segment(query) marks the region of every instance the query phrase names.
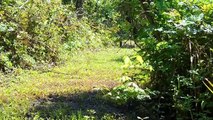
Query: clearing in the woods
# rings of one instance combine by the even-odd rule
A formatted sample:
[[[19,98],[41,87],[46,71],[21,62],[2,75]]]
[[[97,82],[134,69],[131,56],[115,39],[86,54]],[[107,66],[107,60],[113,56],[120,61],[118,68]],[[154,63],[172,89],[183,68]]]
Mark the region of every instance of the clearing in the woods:
[[[45,68],[44,70],[17,70],[12,74],[8,74],[6,78],[5,75],[1,77],[0,90],[0,119],[74,119],[122,119],[129,119],[129,116],[126,114],[125,109],[118,108],[103,99],[103,95],[106,90],[111,88],[119,84],[119,79],[122,74],[122,59],[124,56],[133,54],[134,50],[129,49],[111,48],[107,48],[109,49],[104,49],[89,51],[80,52],[75,55],[68,57],[67,61],[62,64],[55,67],[49,67],[49,69]]]

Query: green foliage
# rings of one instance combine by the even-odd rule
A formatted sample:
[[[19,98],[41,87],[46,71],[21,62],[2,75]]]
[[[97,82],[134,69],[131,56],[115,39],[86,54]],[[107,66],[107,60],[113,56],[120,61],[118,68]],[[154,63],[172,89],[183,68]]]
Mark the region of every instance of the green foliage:
[[[121,79],[122,84],[112,89],[106,96],[109,99],[113,102],[119,105],[123,105],[136,101],[141,100],[150,99],[149,92],[146,90],[139,87],[143,82],[143,84],[148,83],[149,77],[149,72],[152,71],[152,67],[143,61],[142,57],[137,55],[137,56],[132,57],[132,59],[131,60],[128,56],[124,57],[124,62],[123,69],[125,69],[124,75]],[[137,74],[140,73],[142,72],[145,74]],[[138,71],[137,73],[134,71]],[[132,74],[133,73],[135,74]]]
[[[178,112],[177,117],[185,118],[187,119],[196,115],[196,111],[201,111],[207,115],[208,110],[200,109],[200,107],[195,104],[201,104],[202,101],[208,101],[212,98],[207,96],[210,94],[205,92],[207,90],[203,90],[204,86],[201,81],[205,79],[203,78],[208,78],[212,79],[212,58],[210,48],[213,44],[211,39],[212,35],[212,23],[208,21],[212,18],[209,17],[210,14],[202,9],[203,6],[206,6],[206,3],[199,2],[195,3],[191,2],[180,2],[171,8],[168,7],[166,11],[158,13],[161,19],[155,22],[157,27],[154,31],[160,32],[160,36],[154,38],[155,33],[153,31],[151,39],[153,39],[152,45],[143,40],[143,36],[141,36],[141,45],[143,49],[141,52],[143,54],[153,67],[154,70],[152,79],[154,80],[154,89],[157,89],[161,91],[168,91],[168,89],[174,92],[172,97],[174,101],[173,101]]]
[[[138,85],[133,82],[130,82],[126,83],[122,85],[118,86],[114,88],[112,88],[114,89],[105,96],[107,97],[113,102],[119,105],[124,105],[132,101],[141,100],[143,100],[151,97],[144,91],[146,90],[141,89]]]
[[[1,51],[1,69],[5,70],[14,66],[16,67],[19,66],[23,68],[32,67],[37,62],[47,62],[49,63],[57,61],[60,50],[60,46],[59,45],[62,39],[61,31],[61,27],[59,25],[61,21],[60,21],[62,14],[61,15],[62,9],[56,4],[50,4],[52,5],[46,3],[42,4],[39,2],[25,4],[18,1],[10,5],[5,5],[1,7],[0,12],[1,20],[0,25],[1,43],[0,41]],[[50,7],[55,8],[50,10]]]
[[[152,65],[151,67],[147,61],[146,63],[140,55],[134,55],[136,56],[128,57],[124,57],[124,65],[122,67],[124,70],[124,74],[123,72],[124,78],[124,80],[122,77],[122,82],[127,82],[128,82],[128,80],[130,80],[136,82],[139,86],[143,85],[144,86],[150,82],[151,73],[153,70]],[[128,78],[127,81],[126,81],[125,76]]]
[[[96,48],[103,47],[103,43],[107,43],[108,41],[105,40],[105,37],[109,37],[106,35],[104,35],[98,32],[95,32],[95,31],[90,24],[92,24],[85,18],[84,20],[84,17],[81,21],[77,21],[74,23],[73,23],[71,27],[67,26],[66,28],[65,26],[66,35],[67,33],[66,39],[64,43],[64,48],[69,51],[76,51],[83,50],[88,48],[92,49]],[[96,28],[100,30],[103,28]]]
[[[213,38],[212,7],[212,1],[198,1],[200,0],[182,1],[177,0],[169,1],[160,1],[156,0],[152,1],[140,0],[142,1],[129,1],[121,2],[120,6],[122,6],[120,12],[123,17],[121,21],[122,23],[129,23],[125,26],[120,27],[127,35],[131,34],[130,38],[134,40],[140,49],[139,53],[143,58],[143,60],[151,65],[153,70],[148,73],[149,84],[147,85],[139,84],[139,86],[148,87],[155,91],[156,90],[161,93],[156,95],[159,99],[164,98],[171,103],[167,108],[176,109],[176,118],[189,119],[199,118],[200,119],[208,118],[212,116],[211,107],[206,106],[201,109],[200,105],[204,102],[211,105],[212,94],[207,89],[202,82],[206,78],[210,80],[213,79],[212,73],[213,69],[212,54],[211,50],[213,45],[212,36]],[[144,76],[144,72],[136,69],[132,71],[128,69],[130,78],[139,78],[134,80],[138,82],[144,79],[136,76]],[[128,57],[125,61],[130,65],[132,64]],[[159,107],[163,109],[164,104],[159,103]],[[170,119],[174,119],[170,115],[166,115]],[[165,116],[160,113],[160,115]]]
[[[119,0],[106,0],[108,1],[104,0],[89,0],[85,1],[84,7],[86,11],[88,18],[92,20],[96,23],[99,24],[103,23],[108,26],[112,26],[116,24],[117,23],[115,23],[119,16],[119,14],[117,10],[116,10],[118,6],[119,2]]]
[[[0,46],[1,55],[0,62],[0,68],[4,71],[10,70],[15,67],[28,68],[34,67],[39,64],[49,63],[56,64],[67,51],[73,52],[79,50],[87,49],[89,48],[91,49],[107,45],[114,39],[111,35],[111,30],[105,30],[105,28],[101,26],[94,27],[92,22],[85,17],[79,21],[76,16],[76,15],[72,9],[74,9],[68,5],[61,5],[60,2],[52,1],[51,3],[39,0],[35,1],[31,0],[26,2],[18,1],[4,2],[0,9],[0,41],[1,39]]]

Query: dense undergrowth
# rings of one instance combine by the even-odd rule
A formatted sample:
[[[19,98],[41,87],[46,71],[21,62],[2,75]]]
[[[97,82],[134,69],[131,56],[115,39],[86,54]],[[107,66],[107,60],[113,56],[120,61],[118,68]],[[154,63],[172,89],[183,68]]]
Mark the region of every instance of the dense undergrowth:
[[[0,70],[7,71],[12,69],[15,67],[27,68],[31,68],[39,64],[49,63],[55,64],[62,59],[64,53],[69,52],[74,52],[78,50],[82,50],[88,48],[95,48],[100,47],[111,44],[109,39],[113,39],[110,33],[106,31],[103,25],[95,25],[85,17],[80,20],[77,18],[72,6],[70,5],[61,5],[60,1],[53,1],[50,3],[44,1],[36,0],[31,0],[26,2],[9,0],[2,3],[0,9],[0,35],[1,33],[0,41],[1,39],[0,46],[1,46],[0,51],[1,51],[0,58]]]
[[[132,36],[140,50],[138,53],[143,58],[132,62],[133,58],[127,58],[127,66],[129,66],[125,75],[124,85],[115,88],[109,95],[111,98],[119,104],[126,104],[132,106],[135,111],[138,111],[138,115],[144,117],[148,117],[151,119],[195,119],[212,119],[212,92],[212,83],[213,75],[212,71],[213,66],[212,49],[213,43],[212,39],[213,31],[212,14],[213,16],[212,1],[201,1],[197,0],[193,1],[181,1],[177,0],[169,1],[160,1],[154,0],[152,1],[144,0],[136,1],[123,1],[121,7],[125,8],[122,12],[126,22],[131,25],[126,29],[132,32]],[[150,99],[147,99],[147,94],[149,95]]]

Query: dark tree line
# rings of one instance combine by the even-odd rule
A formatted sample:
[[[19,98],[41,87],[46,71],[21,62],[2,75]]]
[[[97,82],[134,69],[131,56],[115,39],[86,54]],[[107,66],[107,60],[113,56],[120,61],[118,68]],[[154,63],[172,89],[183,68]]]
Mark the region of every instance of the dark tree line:
[[[62,0],[62,4],[74,4],[75,6],[77,17],[79,19],[81,19],[82,18],[84,13],[83,8],[84,0]]]

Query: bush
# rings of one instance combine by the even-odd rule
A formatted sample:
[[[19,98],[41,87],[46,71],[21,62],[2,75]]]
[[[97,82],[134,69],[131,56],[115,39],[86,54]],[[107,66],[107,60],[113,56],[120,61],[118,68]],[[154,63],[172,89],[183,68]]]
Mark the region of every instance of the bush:
[[[0,25],[1,43],[0,41],[1,51],[1,69],[5,70],[12,67],[23,67],[21,68],[32,67],[37,62],[46,62],[51,63],[51,62],[55,63],[57,61],[60,50],[60,43],[63,38],[61,34],[61,27],[59,26],[60,22],[64,22],[61,18],[62,14],[61,15],[62,9],[56,4],[50,4],[46,3],[42,4],[40,2],[30,3],[19,3],[17,0],[17,3],[10,4],[6,4],[0,8],[0,12],[1,20]]]
[[[154,2],[143,0],[138,7],[134,7],[133,12],[143,11],[138,14],[134,14],[135,18],[131,18],[134,23],[130,23],[132,27],[136,29],[136,33],[134,33],[134,38],[137,44],[140,49],[139,53],[144,59],[144,61],[149,63],[153,69],[150,74],[150,81],[147,87],[154,91],[160,91],[156,96],[160,101],[162,97],[168,103],[156,103],[152,106],[159,106],[156,108],[165,109],[164,104],[171,103],[165,106],[167,109],[171,109],[175,108],[175,118],[186,119],[206,119],[212,117],[212,112],[209,110],[212,109],[211,103],[212,95],[204,85],[202,82],[205,79],[213,80],[212,74],[213,68],[212,48],[213,44],[212,38],[213,36],[212,9],[211,7],[212,3],[208,1],[184,1],[180,2],[177,0],[160,2],[156,0]],[[144,70],[139,73],[137,69],[133,74],[129,74],[129,78],[138,78],[137,76],[144,76]],[[137,16],[141,14],[145,17],[139,19]],[[166,116],[161,113],[163,111],[158,111],[159,116],[161,115]],[[136,81],[140,81],[144,78],[135,79]],[[132,2],[132,4],[137,6],[139,5]],[[144,86],[143,82],[142,84],[138,86]],[[168,114],[168,119],[170,118]]]
[[[40,0],[23,2],[10,0],[11,1],[4,1],[2,6],[0,8],[0,53],[0,69],[4,71],[10,70],[14,67],[28,68],[32,68],[38,64],[48,63],[55,64],[60,60],[61,54],[64,54],[66,52],[73,52],[79,50],[90,48],[96,48],[108,43],[112,37],[106,32],[104,27],[99,27],[93,28],[92,23],[85,17],[80,20],[78,20],[72,6],[68,5],[61,5],[60,1],[56,1],[46,2]]]
[[[125,72],[123,77],[121,79],[122,84],[112,89],[106,96],[108,99],[118,105],[123,105],[136,102],[136,101],[147,100],[145,99],[150,99],[149,90],[147,89],[142,89],[140,85],[143,83],[144,84],[149,82],[150,72],[152,71],[152,67],[148,64],[144,62],[141,56],[137,55],[130,58],[126,56],[125,58],[124,56],[124,61],[123,70],[124,68],[126,72]],[[143,72],[146,74],[137,74],[140,73]]]

